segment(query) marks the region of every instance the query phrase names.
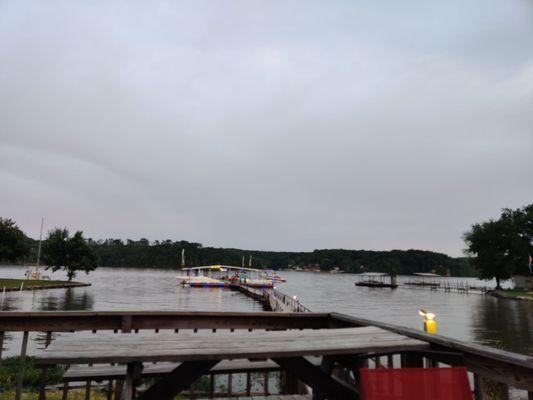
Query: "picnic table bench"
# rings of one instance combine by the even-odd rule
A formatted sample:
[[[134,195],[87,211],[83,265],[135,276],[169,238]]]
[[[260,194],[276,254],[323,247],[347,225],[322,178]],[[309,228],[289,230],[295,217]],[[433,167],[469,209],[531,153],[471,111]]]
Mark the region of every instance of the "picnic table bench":
[[[77,334],[64,334],[34,357],[36,364],[44,367],[59,364],[92,364],[115,363],[126,364],[126,378],[123,396],[125,400],[133,399],[134,387],[142,374],[143,362],[173,362],[178,364],[139,396],[138,400],[155,399],[170,399],[217,365],[220,361],[241,359],[256,360],[271,360],[285,370],[289,370],[315,391],[322,393],[333,399],[354,399],[359,397],[355,388],[331,376],[332,365],[337,360],[363,353],[373,352],[425,350],[430,347],[427,343],[375,327],[370,326],[353,328],[289,330],[279,331],[219,333],[210,335],[161,333],[151,336],[103,333],[81,339]],[[309,361],[305,356],[322,356],[322,363],[319,367]]]

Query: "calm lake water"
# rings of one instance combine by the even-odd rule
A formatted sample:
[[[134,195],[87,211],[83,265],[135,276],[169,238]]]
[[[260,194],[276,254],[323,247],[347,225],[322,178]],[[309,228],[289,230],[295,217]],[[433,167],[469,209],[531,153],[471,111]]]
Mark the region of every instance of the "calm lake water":
[[[294,272],[281,272],[288,281],[277,288],[286,294],[298,296],[302,303],[313,311],[322,312],[334,311],[418,329],[422,329],[422,318],[417,314],[420,308],[433,311],[437,316],[439,333],[446,336],[533,355],[533,302],[504,300],[485,295],[436,292],[422,289],[399,288],[395,290],[356,287],[357,276],[350,274],[325,274]],[[93,283],[90,287],[6,293],[5,298],[0,301],[0,309],[4,311],[107,310],[167,310],[200,311],[258,311],[263,310],[259,304],[237,292],[219,289],[183,288],[176,285],[177,270],[100,268],[88,275],[80,274],[76,280]],[[0,276],[8,278],[23,278],[24,267],[0,267]],[[448,278],[454,281],[469,282],[477,287],[491,284],[469,278]],[[60,272],[51,274],[52,279],[65,279],[64,275]],[[407,278],[399,277],[400,283]]]

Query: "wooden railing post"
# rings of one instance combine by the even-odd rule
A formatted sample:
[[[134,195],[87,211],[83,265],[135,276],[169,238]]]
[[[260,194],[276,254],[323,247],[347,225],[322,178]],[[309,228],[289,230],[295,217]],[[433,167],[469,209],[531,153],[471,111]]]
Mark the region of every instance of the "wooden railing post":
[[[474,380],[474,399],[477,400],[484,400],[484,396],[483,379],[477,374],[473,374]]]
[[[2,364],[2,359],[3,345],[4,341],[5,333],[4,331],[0,331],[0,367]]]
[[[19,369],[17,379],[16,389],[15,396],[15,400],[21,400],[21,396],[24,374],[25,362],[27,347],[29,332],[24,330],[21,349],[19,365]]]
[[[497,389],[498,393],[500,396],[500,400],[509,400],[509,388],[506,384],[502,383],[497,383]]]

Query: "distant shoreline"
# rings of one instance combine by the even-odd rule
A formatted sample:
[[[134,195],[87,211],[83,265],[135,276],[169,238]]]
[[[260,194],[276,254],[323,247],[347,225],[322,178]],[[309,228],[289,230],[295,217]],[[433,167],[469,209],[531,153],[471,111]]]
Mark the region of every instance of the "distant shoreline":
[[[18,291],[51,289],[64,288],[84,287],[91,286],[91,283],[76,282],[72,281],[44,280],[18,279],[8,279],[0,278],[0,291],[11,292]]]

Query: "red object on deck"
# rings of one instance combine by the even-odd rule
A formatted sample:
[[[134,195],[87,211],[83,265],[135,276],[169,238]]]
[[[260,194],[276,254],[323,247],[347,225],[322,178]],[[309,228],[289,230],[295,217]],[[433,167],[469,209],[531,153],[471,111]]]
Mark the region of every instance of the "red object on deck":
[[[473,400],[467,375],[466,367],[452,367],[450,368],[412,368],[390,369],[360,369],[362,400]]]

